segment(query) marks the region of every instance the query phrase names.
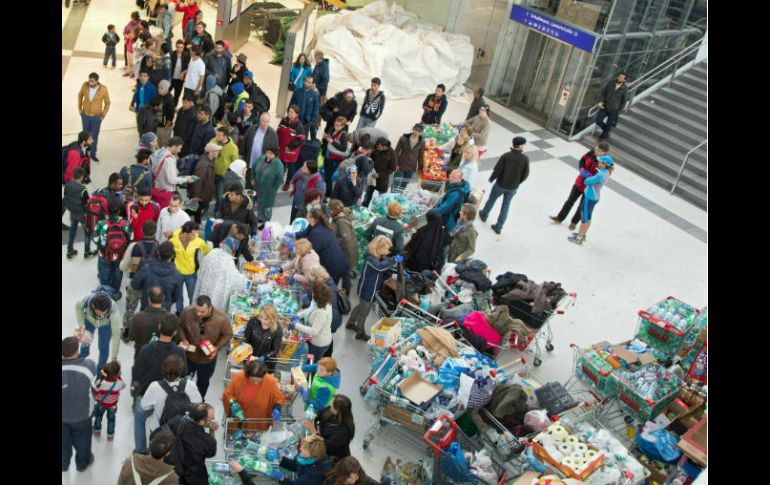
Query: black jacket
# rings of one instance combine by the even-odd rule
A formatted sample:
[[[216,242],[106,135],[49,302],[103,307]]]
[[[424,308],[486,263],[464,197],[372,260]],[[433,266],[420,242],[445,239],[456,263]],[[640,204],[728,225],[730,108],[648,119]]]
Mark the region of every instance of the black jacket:
[[[185,370],[183,375],[187,374],[186,364],[187,360],[185,351],[173,342],[166,342],[156,341],[146,344],[141,348],[132,368],[132,395],[143,396],[149,386],[152,382],[163,378],[161,371],[161,366],[162,362],[168,355],[175,354],[181,357],[185,362]]]
[[[258,222],[253,209],[254,208],[253,203],[250,197],[246,195],[242,195],[246,198],[246,202],[241,204],[235,212],[232,211],[230,202],[224,198],[221,203],[219,211],[216,215],[217,218],[234,222],[239,222],[248,224],[252,235],[256,234],[258,229]],[[228,187],[226,183],[224,187]]]
[[[189,65],[190,59],[190,55],[188,51],[184,50],[181,57],[181,68],[180,72],[187,70]],[[170,53],[171,63],[171,72],[172,78],[175,69],[175,65],[179,56],[178,55],[176,49]]]
[[[360,189],[357,185],[353,185],[346,174],[345,174],[336,181],[331,194],[332,198],[339,199],[345,207],[350,207],[356,204],[362,193]]]
[[[328,459],[317,461],[309,465],[301,465],[294,459],[283,457],[280,462],[280,466],[287,470],[297,472],[297,478],[293,480],[289,479],[285,479],[281,481],[281,485],[319,485],[323,483],[325,476],[332,468],[332,462]]]
[[[323,420],[319,417],[324,413],[319,412],[318,416],[315,423],[321,437],[323,437],[327,445],[327,455],[332,459],[334,463],[345,457],[350,456],[350,449],[349,445],[353,438],[353,434],[345,423],[337,423],[332,420]]]
[[[153,133],[157,130],[157,126],[154,109],[152,105],[147,104],[140,108],[136,115],[137,123],[137,127],[140,137],[143,134],[151,132]]]
[[[248,86],[244,86],[245,91],[247,92],[254,105],[254,111],[260,115],[269,111],[271,104],[269,97],[266,94],[254,81]]]
[[[163,104],[162,106],[163,112],[166,122],[173,122],[175,114],[175,110],[174,97],[169,90],[165,96],[158,95],[163,99]]]
[[[230,220],[226,220],[221,223],[214,226],[208,239],[212,244],[214,248],[217,248],[224,239],[228,237],[233,223],[237,221]],[[248,240],[244,239],[241,243],[236,254],[244,257],[245,260],[249,262],[253,261],[254,257],[250,250],[248,248]]]
[[[354,119],[357,113],[357,103],[355,99],[348,103],[343,92],[340,92],[330,99],[321,107],[320,114],[323,119],[327,122],[325,133],[330,134],[333,132],[334,126],[334,120],[339,116],[345,117],[350,123]],[[338,112],[334,112],[334,108],[338,108]]]
[[[252,317],[248,321],[244,335],[243,343],[246,343],[252,346],[254,357],[264,356],[268,359],[277,355],[281,348],[283,332],[282,328],[280,324],[275,332],[270,331],[270,329],[264,330],[261,325],[257,317]]]
[[[319,256],[320,263],[328,272],[333,279],[339,278],[349,271],[349,266],[342,252],[339,242],[331,229],[328,228],[320,222],[314,226],[310,226],[304,231],[296,235],[296,239],[306,238],[312,243],[312,247]]]
[[[196,107],[192,106],[188,111],[183,108],[178,110],[174,127],[173,134],[182,138],[183,142],[184,142],[180,156],[184,156],[190,153],[190,142],[196,125],[198,124]]]
[[[217,450],[217,441],[205,429],[187,417],[180,417],[169,420],[169,426],[176,430],[175,432],[178,442],[182,446],[184,458],[181,463],[173,463],[182,483],[186,485],[209,485],[205,459],[215,457]],[[172,457],[176,455],[172,451]]]
[[[142,290],[141,304],[139,309],[143,310],[147,308],[148,304],[147,290],[154,286],[160,286],[164,292],[164,299],[163,306],[166,310],[170,310],[173,304],[177,302],[177,311],[180,312],[184,309],[182,292],[183,280],[173,261],[151,260],[143,265],[136,273],[131,281],[132,288],[136,290]]]
[[[65,184],[64,195],[65,206],[67,210],[69,210],[73,218],[82,218],[85,213],[85,205],[89,197],[89,196],[86,186],[72,179]]]
[[[200,155],[204,153],[204,148],[215,136],[215,131],[211,121],[210,121],[204,125],[196,121],[189,144],[190,150],[187,154],[193,154]]]
[[[493,182],[497,179],[497,184],[502,188],[506,190],[517,189],[521,183],[525,181],[529,175],[529,158],[519,150],[512,149],[507,153],[502,155],[496,164],[490,177],[488,182]]]
[[[607,84],[601,92],[601,99],[605,107],[609,109],[618,110],[622,109],[626,102],[628,89],[627,91],[626,83],[623,83],[620,87],[616,89],[616,81],[613,79]]]

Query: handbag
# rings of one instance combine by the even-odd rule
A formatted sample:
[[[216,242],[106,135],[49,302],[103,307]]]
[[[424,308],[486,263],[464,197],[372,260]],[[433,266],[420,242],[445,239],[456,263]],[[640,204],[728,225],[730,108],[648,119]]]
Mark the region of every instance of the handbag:
[[[337,304],[339,311],[341,315],[348,315],[351,310],[351,305],[349,297],[343,287],[337,290]]]
[[[159,204],[160,208],[162,209],[166,207],[170,204],[171,199],[173,195],[173,192],[157,188],[155,185],[157,184],[158,177],[162,170],[164,164],[168,157],[165,157],[160,163],[158,169],[154,175],[153,186],[151,190],[152,196],[152,200]]]

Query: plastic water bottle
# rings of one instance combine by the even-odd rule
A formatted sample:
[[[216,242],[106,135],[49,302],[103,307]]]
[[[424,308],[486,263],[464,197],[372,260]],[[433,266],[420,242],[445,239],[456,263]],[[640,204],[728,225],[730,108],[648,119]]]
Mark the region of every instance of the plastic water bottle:
[[[245,415],[241,407],[237,401],[231,400],[230,407],[231,415],[240,421],[242,421],[246,419]]]
[[[275,462],[278,458],[279,452],[273,448],[268,447],[264,446],[260,446],[257,452],[257,456],[259,460],[266,460],[270,462]]]
[[[313,422],[316,413],[315,412],[314,407],[311,403],[306,410],[305,413],[305,419],[308,421]]]

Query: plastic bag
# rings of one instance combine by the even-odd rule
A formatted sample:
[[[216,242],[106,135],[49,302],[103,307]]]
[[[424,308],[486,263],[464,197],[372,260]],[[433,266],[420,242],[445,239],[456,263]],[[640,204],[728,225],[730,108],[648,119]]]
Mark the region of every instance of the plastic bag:
[[[549,426],[550,426],[551,422],[546,411],[544,410],[531,410],[525,414],[524,420],[524,424],[534,432],[538,433],[542,431]]]
[[[677,440],[670,432],[664,429],[658,429],[650,431],[646,431],[637,434],[636,441],[637,446],[642,452],[646,456],[654,460],[668,463],[672,463],[680,458],[682,453],[677,447]]]
[[[253,353],[253,347],[249,344],[242,343],[231,351],[228,356],[228,361],[233,365],[240,365],[246,358],[250,357]]]
[[[294,435],[289,429],[275,430],[271,427],[267,432],[263,433],[260,439],[260,444],[263,446],[275,448],[281,448],[294,438]]]
[[[458,464],[465,468],[469,468],[469,465],[465,458],[463,454],[461,445],[457,442],[452,442],[447,451],[448,454],[453,457]]]

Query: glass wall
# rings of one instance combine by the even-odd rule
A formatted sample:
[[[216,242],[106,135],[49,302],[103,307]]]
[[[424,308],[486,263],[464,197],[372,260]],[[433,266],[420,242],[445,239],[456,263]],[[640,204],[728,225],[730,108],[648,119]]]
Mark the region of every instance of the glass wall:
[[[571,0],[522,0],[519,4],[523,6],[534,10],[538,10],[550,16],[584,29],[598,33],[602,31],[607,21],[607,17],[610,11],[612,0],[599,0],[583,1],[579,2]],[[621,2],[628,0],[621,0]]]

